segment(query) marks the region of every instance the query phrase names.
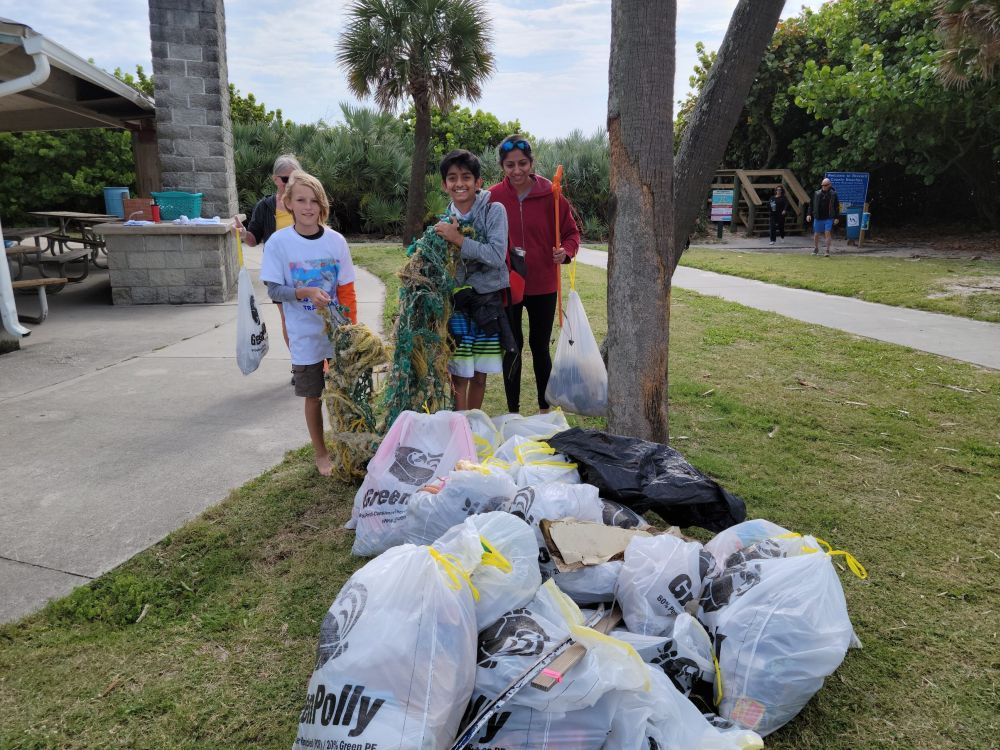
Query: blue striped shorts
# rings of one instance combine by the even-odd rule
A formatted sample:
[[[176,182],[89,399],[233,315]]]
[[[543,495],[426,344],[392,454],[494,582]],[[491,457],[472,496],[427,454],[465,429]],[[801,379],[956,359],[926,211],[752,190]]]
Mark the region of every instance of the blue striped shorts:
[[[456,310],[448,321],[448,330],[454,350],[448,365],[448,371],[457,377],[470,378],[476,373],[502,373],[502,351],[498,334],[485,334],[469,316]]]

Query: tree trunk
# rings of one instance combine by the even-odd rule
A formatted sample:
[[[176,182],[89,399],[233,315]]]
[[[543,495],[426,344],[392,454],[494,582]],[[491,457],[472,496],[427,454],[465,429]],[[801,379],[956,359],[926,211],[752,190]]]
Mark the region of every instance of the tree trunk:
[[[671,259],[673,255],[673,143],[672,112],[676,5],[675,1],[613,0],[609,85],[608,126],[610,153],[611,212],[608,269],[608,291],[609,431],[664,443],[668,436],[667,368],[669,329]]]
[[[407,201],[406,217],[403,238],[404,245],[408,245],[423,233],[423,219],[425,212],[425,185],[431,126],[430,96],[426,84],[418,84],[413,86],[412,92],[415,110],[414,141]]]
[[[705,199],[713,175],[723,156],[765,51],[773,35],[785,0],[740,0],[734,11],[717,57],[685,130],[676,159],[674,173],[674,245],[678,250],[670,265],[671,274],[679,261],[686,238],[690,233]],[[738,201],[738,194],[734,199],[734,208]]]

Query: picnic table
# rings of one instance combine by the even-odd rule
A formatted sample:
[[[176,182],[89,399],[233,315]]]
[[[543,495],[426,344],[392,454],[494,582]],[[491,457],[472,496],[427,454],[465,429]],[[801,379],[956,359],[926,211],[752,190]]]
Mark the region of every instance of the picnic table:
[[[105,241],[92,231],[95,225],[124,221],[120,216],[71,211],[31,211],[31,215],[43,218],[47,224],[53,219],[59,221],[59,231],[45,235],[49,250],[53,256],[63,256],[73,253],[74,261],[85,256],[99,268],[107,268],[97,261],[101,254],[106,255]],[[84,246],[84,250],[72,250],[67,246],[70,241]],[[71,261],[63,259],[64,264]]]

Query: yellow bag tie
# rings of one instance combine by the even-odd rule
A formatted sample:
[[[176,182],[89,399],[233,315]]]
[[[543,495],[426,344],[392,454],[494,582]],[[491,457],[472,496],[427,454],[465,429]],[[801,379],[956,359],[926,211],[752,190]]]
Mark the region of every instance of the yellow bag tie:
[[[491,456],[481,463],[485,467],[495,467],[507,471],[511,470],[512,465],[508,462],[502,460],[494,456]]]
[[[515,446],[514,451],[516,457],[521,465],[544,466],[550,466],[562,468],[578,468],[578,464],[569,462],[559,461],[533,460],[532,456],[537,454],[546,455],[554,455],[557,451],[546,443],[538,441],[529,441]]]
[[[488,566],[494,567],[505,573],[510,573],[513,569],[512,564],[484,537],[480,536],[480,542],[483,548],[484,552],[482,556],[482,564]]]
[[[575,290],[576,266],[576,255],[571,260],[568,271],[569,275],[570,285],[571,290]]]
[[[477,447],[477,456],[484,459],[490,457],[493,452],[493,446],[491,442],[480,435],[472,434],[474,445],[487,449],[485,453],[482,455]],[[489,473],[484,471],[483,473]]]
[[[241,238],[238,232],[236,235],[237,246],[238,262],[238,266],[242,268],[244,265],[244,259]]]
[[[714,697],[714,705],[719,706],[724,696],[723,682],[720,664],[714,652],[713,651],[712,657],[715,674]]]
[[[448,576],[451,582],[448,587],[458,592],[461,589],[463,581],[467,584],[476,602],[480,599],[479,593],[471,581],[470,575],[462,566],[460,562],[455,556],[441,552],[430,546],[428,550],[431,556],[442,568]]]
[[[850,553],[844,550],[834,550],[830,544],[824,540],[818,537],[813,537],[822,547],[824,552],[831,556],[843,556],[850,571],[861,580],[867,579],[868,573],[862,564]],[[774,538],[782,539],[801,538],[802,534],[792,532],[780,535]],[[807,553],[812,553],[819,552],[820,549],[802,546],[803,551]]]

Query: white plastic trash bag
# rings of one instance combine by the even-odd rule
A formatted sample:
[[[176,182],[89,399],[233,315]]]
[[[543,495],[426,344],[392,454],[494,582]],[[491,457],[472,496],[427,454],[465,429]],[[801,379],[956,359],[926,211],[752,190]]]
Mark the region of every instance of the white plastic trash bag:
[[[723,694],[718,714],[764,736],[780,728],[800,711],[842,661],[855,636],[847,611],[844,594],[830,555],[819,551],[795,556],[755,559],[726,569],[720,578],[712,581],[703,598],[703,620],[714,638],[722,680]]]
[[[501,433],[504,441],[516,436],[527,438],[531,440],[542,440],[569,429],[569,425],[564,413],[559,409],[555,409],[545,414],[538,414],[526,417],[516,414],[501,415],[493,420],[497,428]]]
[[[603,523],[608,526],[614,526],[627,529],[649,529],[650,525],[641,514],[617,502],[605,499],[602,499],[604,510]]]
[[[618,578],[623,562],[614,560],[594,565],[588,565],[578,570],[566,572],[556,572],[553,576],[559,588],[571,598],[577,605],[584,606],[613,602]]]
[[[527,707],[508,704],[492,716],[478,737],[468,746],[474,750],[581,750],[601,750],[610,746],[605,745],[612,723],[625,694],[620,692],[608,692],[591,708],[567,713],[544,713]],[[469,708],[468,716],[473,717],[486,700],[486,696],[476,693]],[[615,745],[613,750],[628,750]]]
[[[294,748],[375,747],[384,750],[448,747],[457,733],[464,708],[472,693],[475,677],[476,625],[473,594],[467,576],[484,562],[483,548],[476,535],[465,535],[448,547],[448,554],[424,546],[404,545],[392,549],[366,564],[349,579],[329,609],[322,624],[315,668],[309,683]]]
[[[475,461],[476,454],[468,422],[463,415],[450,411],[440,411],[430,415],[405,410],[397,417],[368,465],[366,477],[355,496],[352,520],[356,529],[356,536],[352,551],[354,555],[372,556],[404,541],[404,526],[408,502],[413,493],[436,477],[447,475],[459,460]]]
[[[492,455],[497,446],[503,442],[502,435],[492,420],[484,411],[477,409],[458,412],[468,420],[479,461],[484,461]]]
[[[569,294],[551,373],[545,393],[546,402],[576,414],[591,416],[606,416],[607,409],[608,378],[606,368],[579,295],[574,288]]]
[[[503,468],[510,474],[519,487],[554,482],[579,484],[581,480],[577,464],[572,462],[563,454],[557,452],[546,443],[515,435],[500,445],[488,461],[486,465]]]
[[[419,490],[411,496],[406,506],[406,515],[403,524],[404,541],[416,544],[430,544],[454,526],[461,523],[471,515],[497,510],[512,499],[518,490],[510,476],[502,472],[496,472],[471,464],[469,469],[455,470],[435,483],[440,486],[434,491]]]
[[[523,606],[533,598],[542,582],[537,561],[537,550],[534,532],[523,520],[504,512],[488,512],[470,517],[444,534],[433,546],[446,551],[457,538],[470,533],[490,546],[508,565],[482,565],[471,574],[471,581],[478,594],[475,606],[478,630],[482,630],[495,622],[505,613]]]
[[[251,278],[245,266],[242,266],[238,275],[237,306],[237,335],[236,354],[237,362],[243,374],[247,375],[255,371],[268,351],[268,337],[265,323],[261,319],[255,299]]]
[[[585,627],[580,609],[550,581],[540,588],[534,598],[526,606],[507,613],[490,627],[480,633],[477,662],[476,690],[492,700],[542,655],[570,635],[587,649],[586,655],[572,668],[571,675],[547,691],[528,686],[514,695],[509,703],[547,712],[560,713],[588,708],[611,690],[643,690],[647,683],[645,665],[629,645]]]
[[[716,664],[712,640],[704,628],[695,617],[683,612],[676,617],[669,634],[662,636],[652,636],[636,634],[623,629],[617,629],[610,634],[631,645],[645,662],[660,668],[671,680],[676,688],[687,697],[696,692],[707,709],[713,707]]]
[[[764,519],[754,519],[741,522],[720,532],[703,546],[712,555],[715,561],[715,572],[721,572],[726,566],[726,561],[731,554],[765,539],[790,534],[789,530]]]
[[[613,722],[606,747],[637,750],[757,750],[765,746],[755,732],[744,730],[720,729],[707,719],[694,704],[682,695],[658,668],[647,666],[651,690],[630,692],[624,696]]]
[[[687,542],[670,534],[661,534],[653,537],[637,537],[631,540],[625,551],[623,567],[619,576],[616,597],[621,606],[625,623],[630,631],[646,635],[667,635],[670,631],[675,617],[685,610],[685,606],[692,601],[697,602],[701,596],[704,576],[712,569],[713,560],[698,542]]]

